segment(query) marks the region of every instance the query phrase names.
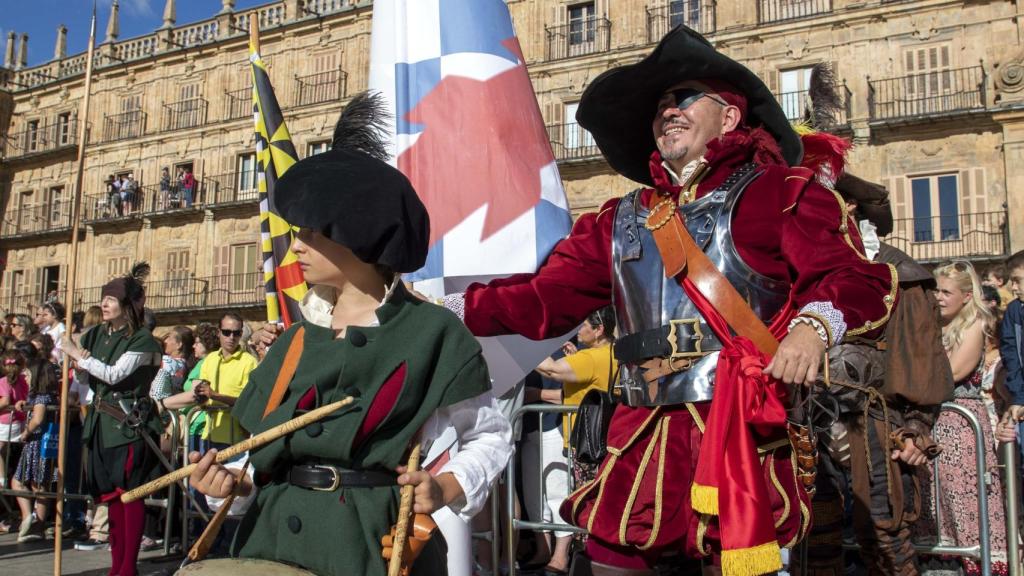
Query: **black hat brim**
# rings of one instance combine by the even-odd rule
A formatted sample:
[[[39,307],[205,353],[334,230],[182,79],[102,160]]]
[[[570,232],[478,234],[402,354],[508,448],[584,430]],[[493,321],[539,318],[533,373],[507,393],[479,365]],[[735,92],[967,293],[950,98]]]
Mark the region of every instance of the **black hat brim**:
[[[892,232],[894,224],[893,215],[888,190],[880,184],[867,181],[845,171],[836,183],[836,190],[844,199],[856,201],[857,205],[857,212],[875,225],[878,235],[884,237]]]
[[[648,167],[650,156],[656,148],[652,125],[660,96],[671,86],[682,81],[719,80],[732,85],[746,97],[748,106],[746,124],[751,127],[763,127],[778,143],[786,162],[792,166],[799,165],[803,154],[802,144],[780,105],[765,84],[749,69],[717,51],[703,36],[681,24],[666,35],[651,54],[639,62],[615,68],[600,75],[584,91],[576,115],[577,122],[591,134],[611,167],[619,173],[635,181],[651,186],[652,182]]]
[[[348,248],[363,262],[385,265],[395,272],[406,273],[416,271],[424,265],[428,250],[430,216],[407,178],[398,170],[387,163],[355,150],[333,149],[305,159],[295,164],[277,181],[273,201],[276,210],[290,225],[312,229]]]

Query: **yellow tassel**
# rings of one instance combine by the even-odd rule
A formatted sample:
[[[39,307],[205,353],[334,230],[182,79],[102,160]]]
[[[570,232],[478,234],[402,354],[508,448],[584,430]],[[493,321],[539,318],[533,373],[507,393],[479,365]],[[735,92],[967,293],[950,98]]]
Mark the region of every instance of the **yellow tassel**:
[[[695,482],[691,486],[691,504],[693,509],[700,513],[712,515],[719,515],[718,498],[718,488],[714,486],[709,486],[701,485]]]
[[[817,133],[817,130],[808,123],[804,121],[799,121],[791,123],[792,127],[796,133],[800,136],[810,135]]]
[[[721,558],[722,576],[757,576],[774,573],[782,569],[782,562],[780,548],[777,542],[772,541],[752,547],[741,549],[727,549],[722,551]]]

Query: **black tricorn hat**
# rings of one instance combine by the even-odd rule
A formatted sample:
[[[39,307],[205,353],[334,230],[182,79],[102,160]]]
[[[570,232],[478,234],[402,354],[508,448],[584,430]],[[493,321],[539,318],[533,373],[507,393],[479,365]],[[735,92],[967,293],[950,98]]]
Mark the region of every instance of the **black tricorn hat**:
[[[836,189],[844,199],[856,201],[859,215],[873,223],[877,229],[878,236],[885,237],[893,231],[893,216],[888,191],[884,186],[864,180],[845,171],[836,183]]]
[[[385,117],[378,95],[364,93],[354,98],[345,109],[336,127],[331,150],[304,159],[292,166],[277,182],[273,206],[290,225],[312,229],[348,248],[363,262],[386,265],[395,272],[404,273],[416,271],[424,265],[427,256],[429,237],[429,219],[427,211],[406,176],[386,162],[387,152],[379,132]]]
[[[632,180],[650,185],[649,160],[656,147],[652,126],[659,98],[670,86],[682,81],[716,80],[730,84],[747,98],[746,126],[763,127],[778,143],[787,163],[792,166],[798,165],[802,157],[802,144],[780,105],[765,84],[750,70],[716,50],[701,34],[681,24],[667,34],[650,55],[636,63],[615,68],[601,74],[584,90],[576,116],[578,123],[592,134],[596,143],[613,169]]]

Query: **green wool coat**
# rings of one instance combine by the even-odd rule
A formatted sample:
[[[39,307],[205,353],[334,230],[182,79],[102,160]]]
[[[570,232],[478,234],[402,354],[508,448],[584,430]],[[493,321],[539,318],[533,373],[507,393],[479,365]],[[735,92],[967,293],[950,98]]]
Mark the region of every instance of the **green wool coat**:
[[[404,462],[411,439],[435,410],[482,394],[491,386],[479,344],[451,312],[410,296],[400,285],[391,299],[377,310],[380,327],[349,327],[345,339],[336,339],[334,330],[305,323],[304,350],[281,405],[262,420],[263,410],[297,326],[285,332],[253,374],[232,412],[253,435],[295,417],[297,403],[306,392],[314,388],[318,407],[357,392],[360,400],[336,414],[252,452],[251,457],[260,490],[239,528],[233,548],[234,555],[291,563],[322,575],[385,576],[380,541],[396,521],[399,487],[343,488],[333,492],[319,492],[288,484],[286,471],[295,464],[320,463],[351,469],[393,470]],[[407,374],[393,409],[355,450],[352,442],[377,391],[404,362]]]
[[[150,359],[121,382],[111,385],[90,375],[89,382],[96,399],[118,406],[114,393],[124,395],[130,407],[135,398],[148,396],[151,384],[160,368],[162,352],[158,343],[148,329],[140,328],[129,335],[126,328],[110,333],[104,324],[91,329],[82,336],[81,347],[89,351],[91,356],[108,365],[114,365],[124,352],[141,352],[151,355]],[[122,426],[113,418],[90,408],[83,427],[83,443],[90,447],[97,433],[104,448],[114,448],[126,445],[140,440],[137,433]],[[154,408],[145,427],[158,437],[163,431],[163,426]]]

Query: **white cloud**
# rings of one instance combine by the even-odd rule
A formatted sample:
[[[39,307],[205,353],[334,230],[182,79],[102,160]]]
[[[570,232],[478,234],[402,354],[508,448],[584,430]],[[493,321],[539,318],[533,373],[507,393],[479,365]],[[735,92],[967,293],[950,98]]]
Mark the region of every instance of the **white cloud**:
[[[122,0],[120,3],[121,8],[129,14],[143,16],[150,16],[155,15],[156,11],[154,5],[156,0]]]

